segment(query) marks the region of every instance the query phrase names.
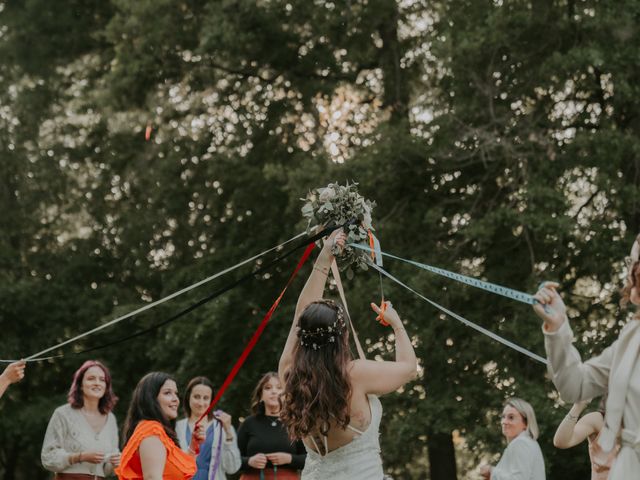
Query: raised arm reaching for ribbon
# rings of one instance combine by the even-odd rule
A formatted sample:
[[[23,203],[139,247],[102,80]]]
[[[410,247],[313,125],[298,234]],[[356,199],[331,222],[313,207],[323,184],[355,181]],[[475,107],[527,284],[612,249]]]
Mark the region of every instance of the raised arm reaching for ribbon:
[[[543,330],[551,377],[564,401],[575,403],[601,395],[608,390],[604,423],[596,442],[605,454],[614,450],[618,437],[622,446],[608,476],[609,480],[625,480],[636,477],[640,467],[640,359],[640,317],[638,313],[622,328],[617,339],[599,355],[583,362],[578,351],[572,344],[573,334],[563,301],[556,290],[559,285],[546,282],[535,296],[540,304],[534,306],[535,313],[544,321]],[[634,242],[629,259],[626,283],[622,291],[623,305],[631,303],[636,307],[640,306],[640,234]],[[551,306],[551,311],[545,311],[544,305]]]

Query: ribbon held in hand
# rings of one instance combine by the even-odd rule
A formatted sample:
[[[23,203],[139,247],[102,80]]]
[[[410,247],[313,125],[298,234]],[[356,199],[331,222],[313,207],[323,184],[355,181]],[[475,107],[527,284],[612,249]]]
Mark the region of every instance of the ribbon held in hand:
[[[194,430],[191,436],[189,448],[190,448],[196,457],[199,454],[201,445],[205,439],[204,426],[196,423]]]
[[[381,325],[385,326],[389,326],[390,324],[384,319],[384,315],[386,310],[387,305],[383,298],[381,301],[380,312],[377,316],[376,319]]]

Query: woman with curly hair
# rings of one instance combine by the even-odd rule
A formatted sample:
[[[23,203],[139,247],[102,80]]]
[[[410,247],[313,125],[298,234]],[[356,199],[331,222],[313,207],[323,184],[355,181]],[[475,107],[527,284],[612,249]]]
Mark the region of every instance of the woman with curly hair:
[[[551,377],[562,398],[567,402],[575,403],[608,393],[603,425],[596,442],[603,455],[613,452],[619,437],[621,447],[611,467],[608,480],[625,480],[637,477],[640,469],[640,316],[637,312],[621,330],[616,341],[597,356],[583,362],[576,348],[572,345],[573,335],[567,316],[566,306],[556,290],[559,284],[547,281],[535,296],[539,303],[533,307],[537,315],[542,318],[545,343]],[[628,272],[625,286],[622,292],[622,304],[640,305],[640,234],[634,242],[628,264]]]
[[[261,378],[253,392],[251,406],[252,414],[241,425],[238,432],[238,443],[242,460],[242,475],[239,480],[295,480],[300,478],[298,471],[304,467],[306,454],[301,441],[292,442],[280,420],[282,387],[277,373],[269,372]]]
[[[284,385],[284,405],[281,417],[292,439],[303,439],[307,452],[307,458],[302,475],[302,480],[382,480],[384,476],[378,434],[383,409],[377,396],[395,391],[415,377],[417,369],[416,357],[409,337],[397,313],[388,301],[383,312],[375,304],[370,305],[393,329],[395,336],[396,360],[382,362],[351,358],[347,320],[342,308],[334,302],[322,298],[333,255],[332,250],[345,248],[346,235],[340,230],[335,230],[326,242],[299,297],[291,329],[280,360],[279,373]]]
[[[119,465],[120,456],[118,449],[118,434],[115,416],[111,412],[117,401],[111,386],[111,376],[108,369],[100,362],[88,359],[74,374],[66,404],[57,408],[50,419],[46,432],[41,452],[41,462],[46,469],[55,473],[55,480],[73,480],[83,478],[100,479],[113,472],[113,468]]]

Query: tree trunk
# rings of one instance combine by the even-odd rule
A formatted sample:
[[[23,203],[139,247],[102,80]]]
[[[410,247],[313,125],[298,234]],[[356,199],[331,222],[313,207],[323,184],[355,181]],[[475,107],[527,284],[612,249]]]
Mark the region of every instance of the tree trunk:
[[[393,0],[383,1],[381,10],[384,20],[379,27],[379,32],[383,45],[380,54],[380,65],[383,71],[384,79],[384,106],[390,110],[392,124],[408,120],[409,102],[409,91],[406,72],[401,66],[402,49],[398,35],[398,29],[399,15],[397,3]]]
[[[457,471],[455,453],[452,437],[450,433],[435,433],[428,435],[427,439],[428,453],[430,469],[430,480],[457,480]]]
[[[18,453],[14,447],[10,453],[6,456],[6,462],[4,465],[4,480],[15,480],[16,476],[16,468]]]

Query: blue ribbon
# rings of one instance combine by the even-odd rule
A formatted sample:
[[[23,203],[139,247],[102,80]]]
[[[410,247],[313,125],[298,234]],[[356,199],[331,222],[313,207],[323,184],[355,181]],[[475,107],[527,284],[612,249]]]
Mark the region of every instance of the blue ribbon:
[[[467,326],[472,328],[481,333],[533,359],[543,364],[547,365],[548,361],[544,358],[484,328],[472,322],[431,300],[405,284],[382,268],[372,262],[368,262],[370,266],[387,277],[438,309]]]
[[[382,255],[413,265],[417,267],[470,286],[471,286],[499,295],[524,303],[533,305],[539,302],[530,294],[509,288],[493,283],[480,280],[476,278],[470,277],[443,269],[425,264],[402,258],[385,252],[381,252]],[[358,244],[352,243],[348,246],[371,252],[371,248]]]

